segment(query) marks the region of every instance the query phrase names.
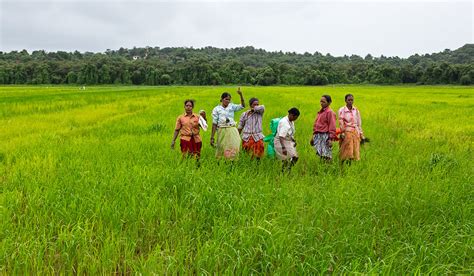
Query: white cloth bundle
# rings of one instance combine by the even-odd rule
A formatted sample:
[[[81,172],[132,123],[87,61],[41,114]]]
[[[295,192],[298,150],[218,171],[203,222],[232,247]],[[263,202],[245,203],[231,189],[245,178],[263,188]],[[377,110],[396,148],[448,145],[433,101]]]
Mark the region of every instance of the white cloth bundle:
[[[199,116],[199,124],[204,131],[207,131],[208,127],[206,120],[201,116]],[[204,110],[200,110],[199,113],[200,114],[204,112],[205,114],[205,111]]]

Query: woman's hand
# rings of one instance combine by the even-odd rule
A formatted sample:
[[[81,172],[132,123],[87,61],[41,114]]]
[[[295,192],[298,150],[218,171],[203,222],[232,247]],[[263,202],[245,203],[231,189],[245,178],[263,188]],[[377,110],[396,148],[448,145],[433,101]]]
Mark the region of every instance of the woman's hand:
[[[174,150],[175,145],[175,141],[172,141],[171,145],[171,149]]]
[[[310,141],[310,145],[313,146],[314,146],[314,141],[313,137]]]
[[[204,118],[204,119],[207,123],[206,112],[204,111],[202,111],[200,114],[201,117]]]
[[[211,137],[210,142],[210,144],[213,148],[215,146],[214,143],[214,137]]]
[[[332,148],[332,142],[329,138],[326,142],[328,147],[331,148]]]

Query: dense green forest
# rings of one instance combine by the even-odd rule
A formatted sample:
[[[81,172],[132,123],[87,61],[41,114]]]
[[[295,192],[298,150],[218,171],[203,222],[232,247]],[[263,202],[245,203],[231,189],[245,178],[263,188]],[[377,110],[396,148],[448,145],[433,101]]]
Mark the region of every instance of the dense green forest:
[[[415,54],[408,58],[361,56],[356,55],[337,57],[317,52],[300,54],[293,52],[272,52],[252,47],[225,49],[211,47],[199,48],[163,48],[155,47],[109,50],[103,53],[79,52],[46,52],[42,50],[30,52],[25,51],[0,52],[0,84],[88,84],[201,85],[238,84],[265,85],[320,85],[344,83],[349,84],[371,83],[376,84],[458,84],[467,85],[474,84],[474,44],[467,44],[453,51],[447,49],[439,53],[421,55]]]

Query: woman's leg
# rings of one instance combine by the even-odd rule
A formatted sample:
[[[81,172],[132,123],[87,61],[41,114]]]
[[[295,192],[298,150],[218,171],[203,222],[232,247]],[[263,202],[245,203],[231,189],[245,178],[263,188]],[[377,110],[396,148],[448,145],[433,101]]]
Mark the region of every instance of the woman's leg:
[[[350,132],[345,132],[345,137],[340,143],[340,151],[339,153],[340,157],[340,161],[343,162],[343,161],[353,159],[353,151],[354,153],[353,145],[353,141],[352,133]]]
[[[181,152],[183,156],[183,158],[188,154],[189,154],[192,149],[192,146],[190,141],[185,141],[187,140],[180,139],[180,146]]]
[[[358,133],[354,133],[353,144],[353,152],[354,150],[353,156],[354,160],[360,160],[360,137]]]
[[[253,157],[254,157],[258,160],[263,157],[264,153],[264,145],[263,140],[258,140],[260,141],[254,142],[253,149]]]

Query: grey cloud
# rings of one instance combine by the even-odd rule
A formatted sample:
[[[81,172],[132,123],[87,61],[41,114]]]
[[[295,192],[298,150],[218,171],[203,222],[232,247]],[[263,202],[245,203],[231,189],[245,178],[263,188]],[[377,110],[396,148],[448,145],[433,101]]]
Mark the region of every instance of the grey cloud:
[[[0,50],[5,51],[26,49],[31,51],[35,49],[56,50],[104,51],[108,48],[155,46],[164,47],[173,46],[202,47],[206,46],[233,47],[250,45],[271,50],[330,53],[335,55],[352,54],[394,55],[405,56],[415,53],[425,53],[441,51],[447,48],[453,49],[473,41],[472,2],[392,2],[386,3],[364,2],[257,2],[182,2],[128,1],[113,2],[109,1],[94,2],[90,1],[0,1]]]

